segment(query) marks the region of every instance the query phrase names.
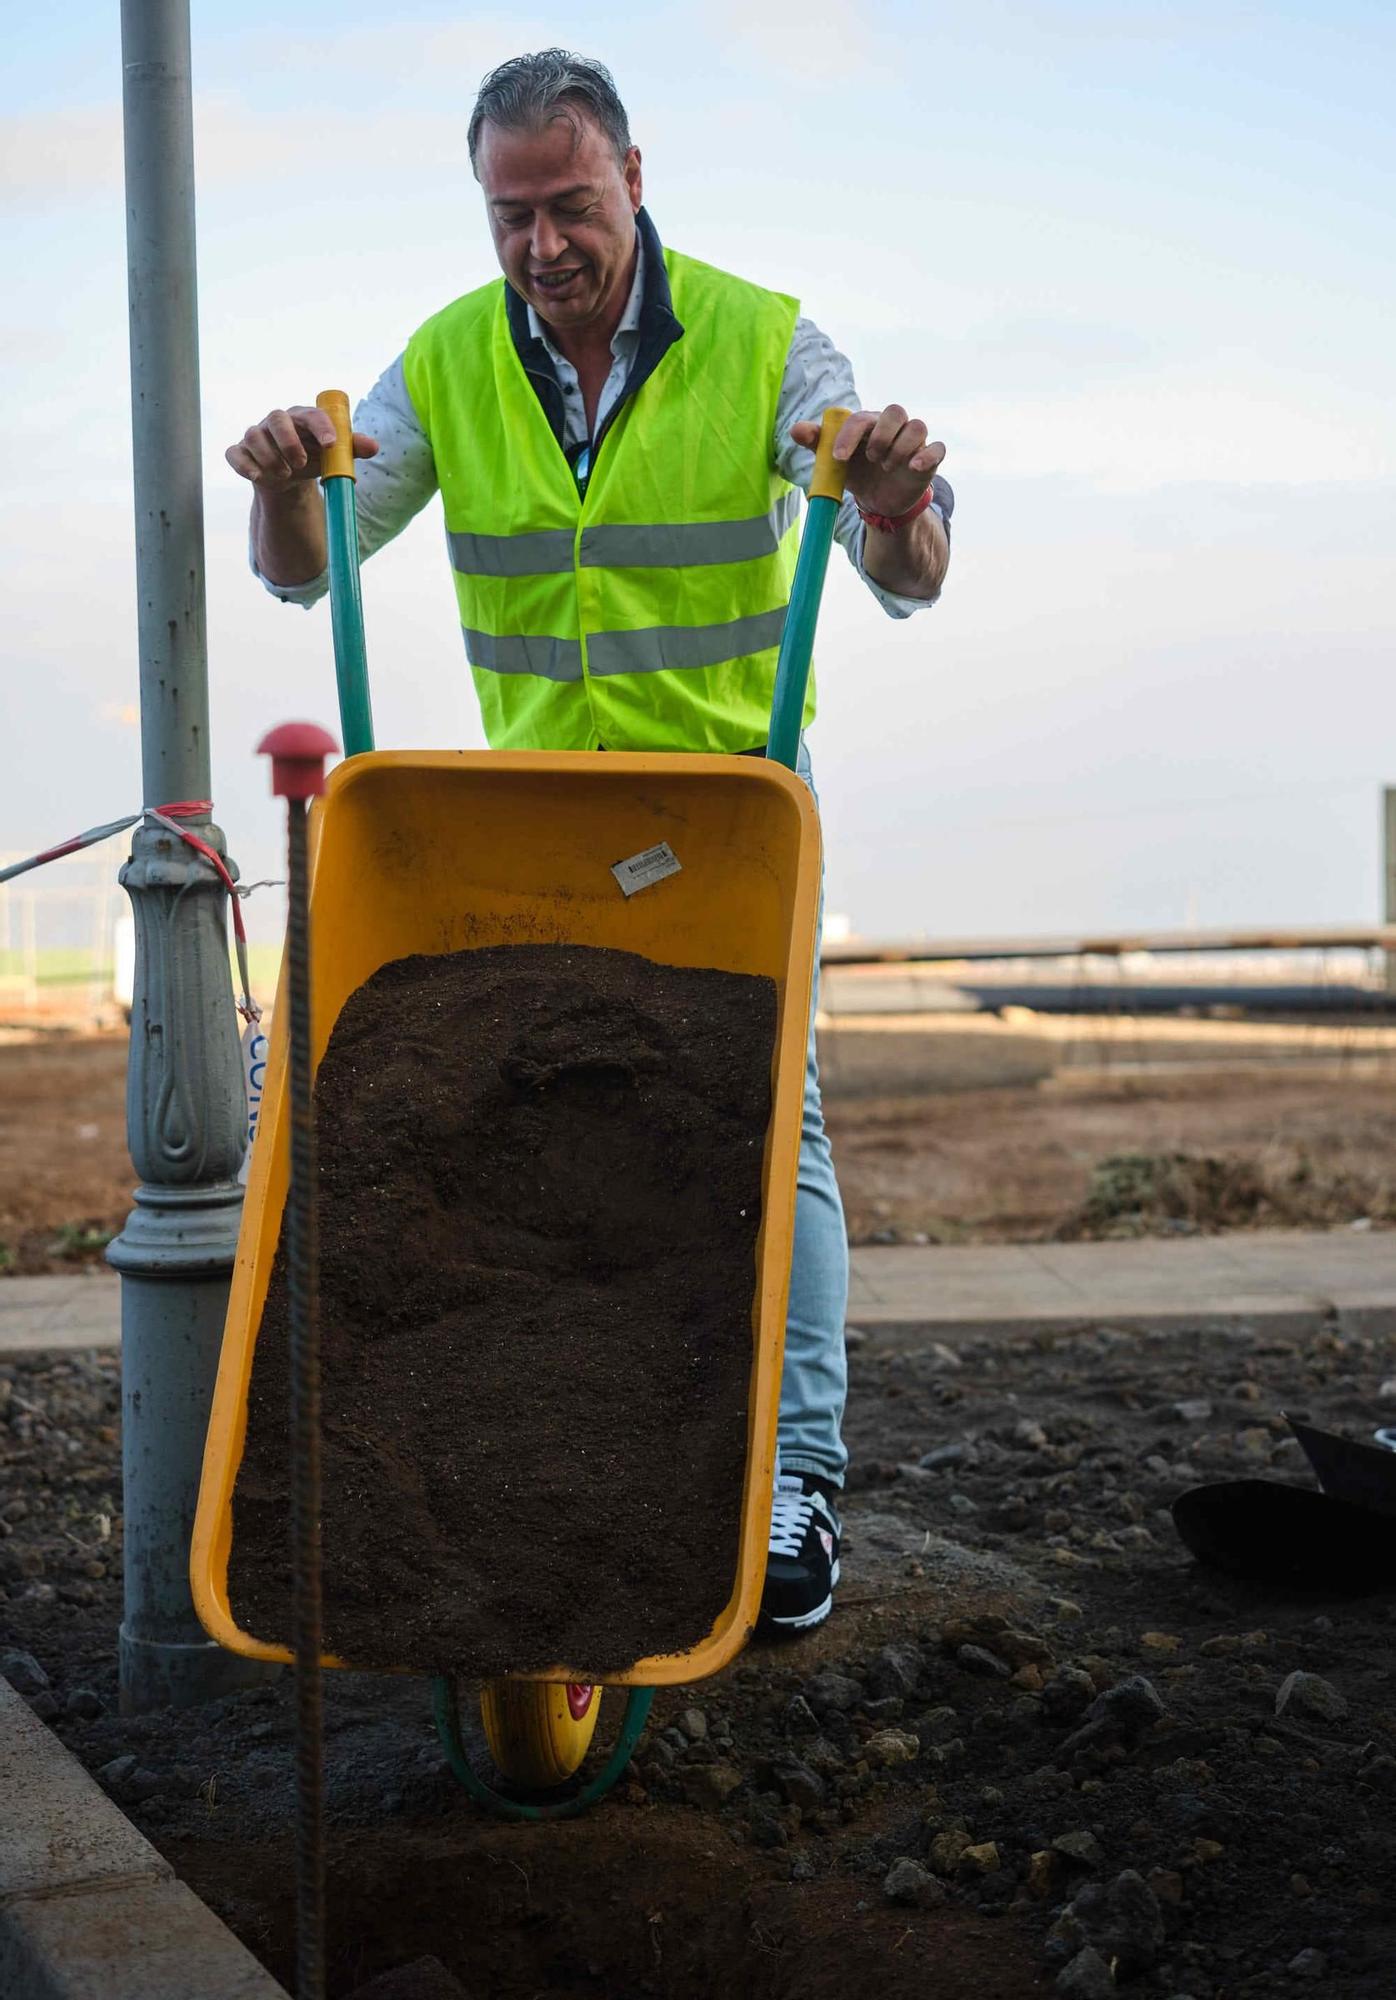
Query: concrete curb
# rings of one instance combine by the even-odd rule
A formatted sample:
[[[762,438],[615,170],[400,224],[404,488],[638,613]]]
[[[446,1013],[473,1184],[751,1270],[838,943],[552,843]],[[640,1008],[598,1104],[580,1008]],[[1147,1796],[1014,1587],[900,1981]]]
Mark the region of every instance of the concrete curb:
[[[8,2000],[288,2000],[283,1989],[208,1908],[175,1878],[170,1867],[9,1685],[0,1680],[0,1993]]]

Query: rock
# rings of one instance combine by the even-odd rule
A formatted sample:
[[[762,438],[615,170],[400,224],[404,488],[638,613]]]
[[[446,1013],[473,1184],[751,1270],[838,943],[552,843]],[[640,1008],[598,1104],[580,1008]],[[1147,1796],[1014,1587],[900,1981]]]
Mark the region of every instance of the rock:
[[[48,1724],[57,1719],[62,1714],[62,1705],[56,1693],[48,1688],[28,1698],[28,1704],[31,1712],[38,1721]]]
[[[948,1504],[952,1512],[961,1517],[967,1517],[978,1512],[977,1504],[967,1495],[959,1491],[952,1491],[948,1498]]]
[[[943,1876],[953,1874],[957,1868],[961,1856],[972,1843],[968,1834],[963,1829],[951,1828],[936,1835],[930,1843],[929,1854],[930,1863],[936,1874]]]
[[[146,1767],[137,1767],[125,1782],[124,1789],[125,1796],[134,1803],[152,1799],[164,1789],[164,1780],[162,1775]]]
[[[1054,1720],[1071,1720],[1082,1714],[1095,1698],[1096,1690],[1090,1676],[1078,1667],[1064,1666],[1057,1668],[1041,1690],[1043,1711]]]
[[[718,1762],[684,1769],[682,1782],[685,1795],[692,1804],[710,1809],[720,1808],[744,1784],[744,1774],[732,1764]]]
[[[1162,1654],[1173,1654],[1178,1651],[1181,1641],[1178,1635],[1154,1631],[1141,1634],[1140,1644],[1145,1650]]]
[[[1154,1891],[1136,1870],[1121,1871],[1106,1891],[1108,1955],[1117,1969],[1127,1973],[1145,1970],[1153,1965],[1165,1938],[1165,1929],[1158,1899]]]
[[[839,1774],[845,1767],[847,1761],[843,1753],[827,1738],[821,1735],[806,1742],[803,1748],[803,1762],[809,1769],[826,1778]]]
[[[13,1649],[0,1657],[0,1675],[20,1694],[26,1696],[36,1695],[48,1689],[50,1684],[48,1675],[31,1653]]]
[[[379,1975],[360,1987],[355,1988],[348,2000],[468,2000],[466,1989],[435,1956],[428,1955]]]
[[[1181,1905],[1184,1894],[1184,1883],[1182,1875],[1176,1871],[1154,1868],[1149,1871],[1147,1882],[1160,1904]]]
[[[945,1901],[947,1892],[931,1873],[911,1857],[902,1857],[892,1864],[883,1880],[883,1894],[889,1902],[923,1908],[932,1907]]]
[[[1293,1670],[1281,1684],[1275,1699],[1276,1717],[1302,1715],[1329,1722],[1341,1721],[1349,1712],[1348,1703],[1338,1690],[1320,1676],[1301,1670]]]
[[[889,1768],[914,1762],[920,1753],[919,1739],[909,1732],[893,1728],[881,1731],[868,1739],[862,1747],[864,1756],[874,1769]]]
[[[697,1708],[689,1707],[680,1712],[676,1719],[676,1726],[690,1742],[699,1742],[706,1739],[708,1732],[708,1725],[705,1713]]]
[[[1091,1715],[1110,1720],[1130,1736],[1141,1734],[1166,1715],[1166,1705],[1150,1681],[1142,1675],[1134,1675],[1106,1689],[1092,1706]]]
[[[133,1754],[127,1753],[112,1760],[98,1770],[97,1775],[100,1782],[109,1790],[118,1790],[129,1780],[137,1765],[137,1757]]]
[[[865,1330],[850,1325],[845,1327],[844,1338],[846,1348],[851,1352],[864,1348],[867,1344],[869,1336]]]
[[[1314,1948],[1307,1948],[1302,1950],[1289,1961],[1287,1969],[1291,1976],[1304,1979],[1317,1979],[1325,1977],[1329,1966],[1325,1954]]]
[[[823,1780],[805,1764],[797,1761],[777,1767],[773,1774],[773,1781],[787,1804],[797,1805],[804,1811],[814,1811],[824,1803],[825,1787]]]
[[[919,1470],[933,1471],[957,1464],[966,1458],[970,1448],[962,1442],[955,1442],[932,1448],[922,1455],[917,1462]]]
[[[1107,1963],[1093,1947],[1085,1946],[1056,1977],[1056,1990],[1070,2000],[1108,2000],[1116,1991],[1115,1980]]]
[[[790,1864],[788,1879],[793,1882],[809,1881],[815,1879],[817,1871],[813,1858],[809,1855],[802,1852],[793,1857]]]
[[[905,1700],[900,1696],[888,1696],[865,1701],[862,1705],[863,1714],[871,1721],[878,1723],[892,1723],[901,1719],[905,1711]]]
[[[984,1875],[998,1872],[1001,1866],[1001,1859],[998,1847],[994,1841],[969,1845],[962,1852],[957,1868],[958,1873]]]
[[[955,1709],[947,1705],[937,1705],[920,1718],[918,1733],[922,1741],[937,1744],[946,1742],[957,1736],[959,1729],[959,1715]]]
[[[1099,1869],[1105,1857],[1095,1836],[1087,1830],[1077,1830],[1059,1836],[1050,1843],[1053,1851],[1075,1865],[1089,1869]]]
[[[1029,1894],[1041,1901],[1050,1901],[1056,1897],[1064,1880],[1065,1866],[1063,1858],[1048,1848],[1034,1852],[1030,1857],[1027,1871],[1026,1884]]]
[[[982,1646],[975,1644],[963,1644],[957,1650],[955,1656],[958,1665],[967,1672],[983,1677],[1010,1678],[1012,1670],[1007,1662]]]
[[[1197,1862],[1206,1865],[1219,1860],[1225,1853],[1225,1845],[1211,1838],[1200,1836],[1194,1839],[1193,1852]]]
[[[958,1370],[963,1366],[962,1359],[953,1349],[942,1343],[932,1343],[928,1347],[918,1349],[918,1360],[929,1372],[942,1372]]]
[[[855,1708],[863,1699],[864,1691],[860,1683],[848,1677],[832,1671],[825,1671],[813,1677],[803,1688],[804,1699],[816,1715],[829,1712],[843,1713]]]
[[[803,1696],[797,1694],[787,1703],[783,1717],[786,1730],[792,1734],[816,1734],[819,1729],[818,1719]]]
[[[919,1682],[922,1664],[921,1654],[915,1646],[906,1644],[888,1644],[875,1655],[867,1676],[868,1685],[876,1697],[898,1696],[904,1699],[913,1695]]]
[[[1172,1413],[1177,1420],[1184,1423],[1199,1423],[1208,1421],[1213,1413],[1213,1406],[1209,1400],[1202,1398],[1180,1400],[1172,1405]]]
[[[1036,1451],[1044,1450],[1048,1442],[1047,1434],[1041,1424],[1029,1419],[1024,1419],[1015,1424],[1012,1434],[1013,1442],[1021,1447]]]
[[[66,1702],[66,1711],[69,1715],[82,1719],[93,1719],[104,1713],[104,1705],[95,1691],[88,1688],[77,1688],[70,1693]]]

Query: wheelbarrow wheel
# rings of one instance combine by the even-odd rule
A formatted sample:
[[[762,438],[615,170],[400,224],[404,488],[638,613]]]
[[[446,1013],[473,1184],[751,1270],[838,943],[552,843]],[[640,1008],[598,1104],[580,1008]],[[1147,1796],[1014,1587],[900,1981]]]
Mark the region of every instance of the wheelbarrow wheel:
[[[512,1786],[530,1790],[548,1790],[567,1782],[579,1769],[592,1742],[601,1703],[600,1687],[575,1683],[550,1683],[499,1677],[485,1682],[480,1693],[481,1722],[488,1747],[500,1775]]]

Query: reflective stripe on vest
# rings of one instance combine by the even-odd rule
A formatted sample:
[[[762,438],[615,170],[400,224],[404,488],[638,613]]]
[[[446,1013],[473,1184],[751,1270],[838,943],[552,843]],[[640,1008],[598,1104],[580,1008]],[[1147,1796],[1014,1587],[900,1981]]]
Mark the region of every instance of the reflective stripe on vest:
[[[677,568],[746,561],[774,554],[799,515],[799,493],[793,488],[764,514],[738,521],[595,526],[583,529],[580,544],[580,565],[613,568]],[[574,561],[574,536],[564,529],[505,536],[458,533],[447,535],[454,570],[463,575],[509,577],[571,571]]]
[[[684,331],[616,415],[597,452],[582,494],[508,333],[502,282],[460,299],[412,337],[404,366],[407,386],[435,456],[462,626],[490,741],[494,747],[746,750],[763,740],[798,540],[799,496],[771,463],[779,395],[797,303],[673,253],[665,253],[675,313]]]

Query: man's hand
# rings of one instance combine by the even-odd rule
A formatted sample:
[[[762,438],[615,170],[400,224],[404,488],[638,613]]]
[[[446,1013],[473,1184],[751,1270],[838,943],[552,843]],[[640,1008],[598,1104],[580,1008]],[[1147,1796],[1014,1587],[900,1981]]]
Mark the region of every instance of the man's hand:
[[[316,480],[320,475],[322,449],[333,444],[335,437],[334,423],[325,411],[309,406],[296,406],[273,410],[259,423],[249,427],[240,441],[229,447],[224,456],[234,471],[252,483],[260,499],[274,499],[300,484]],[[353,456],[357,459],[375,456],[380,448],[374,438],[357,432],[352,435]]]
[[[833,450],[834,459],[846,465],[846,489],[865,509],[894,518],[908,511],[926,490],[945,455],[944,443],[928,441],[927,425],[894,403],[881,411],[860,411],[850,416],[839,431]],[[796,443],[812,450],[818,445],[820,426],[812,421],[792,425],[791,436]]]
[[[326,539],[323,501],[315,482],[320,476],[323,450],[335,442],[335,427],[329,415],[318,407],[297,406],[273,410],[224,453],[230,467],[253,485],[251,525],[252,546],[259,574],[272,585],[297,586],[314,581],[326,568]],[[353,457],[373,458],[380,448],[373,437],[352,433]]]

